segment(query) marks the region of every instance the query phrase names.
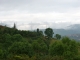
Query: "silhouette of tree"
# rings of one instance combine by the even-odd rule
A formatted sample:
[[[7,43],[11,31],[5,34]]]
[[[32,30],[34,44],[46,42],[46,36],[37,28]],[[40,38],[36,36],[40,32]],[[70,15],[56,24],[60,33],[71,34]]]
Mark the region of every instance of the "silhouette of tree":
[[[13,28],[13,29],[17,29],[16,26],[15,22]]]

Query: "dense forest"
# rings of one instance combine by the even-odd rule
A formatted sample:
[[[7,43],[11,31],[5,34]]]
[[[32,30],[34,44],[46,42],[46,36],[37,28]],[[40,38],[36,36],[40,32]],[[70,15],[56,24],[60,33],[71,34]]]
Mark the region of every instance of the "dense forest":
[[[52,28],[46,28],[44,32],[39,30],[40,29],[37,29],[34,31],[19,30],[17,29],[15,23],[14,26],[12,28],[5,26],[1,26],[0,24],[0,60],[80,60],[80,42],[76,42],[76,41],[64,36],[65,37],[60,37],[62,36],[58,34],[54,35],[54,38],[53,35],[55,33]]]

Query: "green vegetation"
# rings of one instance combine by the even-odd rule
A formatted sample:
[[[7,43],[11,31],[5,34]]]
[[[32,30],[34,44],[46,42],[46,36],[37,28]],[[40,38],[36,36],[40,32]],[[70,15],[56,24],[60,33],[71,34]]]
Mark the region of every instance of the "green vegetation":
[[[56,39],[53,37],[52,37],[54,33],[52,29],[50,28],[45,29],[45,32],[44,32],[46,36],[44,36],[43,32],[38,29],[35,31],[29,31],[17,30],[15,23],[13,28],[5,27],[1,28],[0,26],[0,60],[80,60],[80,42],[77,42],[67,37],[62,37],[61,39],[61,35],[57,34],[55,35]]]
[[[48,28],[45,30],[45,33],[48,38],[52,38],[54,33],[53,30],[54,29]]]
[[[61,39],[61,35],[57,34],[55,36],[56,39]]]

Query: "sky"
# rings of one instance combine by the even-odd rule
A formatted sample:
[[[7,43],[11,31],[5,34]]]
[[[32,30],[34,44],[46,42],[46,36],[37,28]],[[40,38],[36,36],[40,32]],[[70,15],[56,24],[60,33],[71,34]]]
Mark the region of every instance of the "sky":
[[[73,24],[80,24],[80,0],[0,0],[0,24],[5,24],[3,25],[7,24],[5,25],[12,27],[15,22],[17,27],[17,28],[23,30],[28,30],[40,28],[40,29],[44,29],[50,27],[55,29],[60,28],[65,28],[70,25]]]

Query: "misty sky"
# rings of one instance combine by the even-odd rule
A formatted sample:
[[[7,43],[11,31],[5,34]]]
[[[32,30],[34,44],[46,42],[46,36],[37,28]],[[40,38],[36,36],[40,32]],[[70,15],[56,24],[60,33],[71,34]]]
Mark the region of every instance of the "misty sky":
[[[14,23],[16,23],[18,29],[27,29],[25,30],[38,28],[42,29],[47,27],[58,28],[67,28],[65,27],[71,25],[69,24],[74,24],[78,23],[79,25],[80,21],[80,0],[0,0],[0,24],[5,24],[9,26],[13,26]]]

